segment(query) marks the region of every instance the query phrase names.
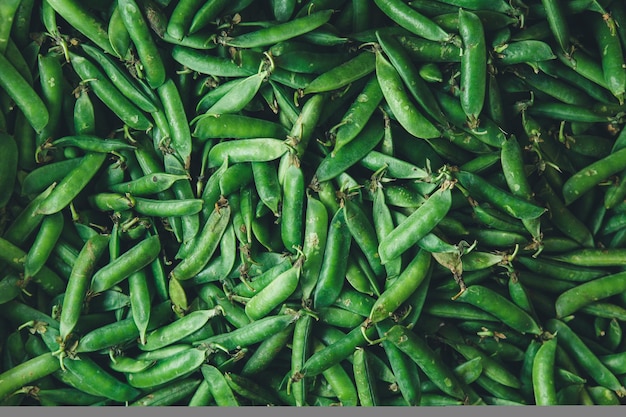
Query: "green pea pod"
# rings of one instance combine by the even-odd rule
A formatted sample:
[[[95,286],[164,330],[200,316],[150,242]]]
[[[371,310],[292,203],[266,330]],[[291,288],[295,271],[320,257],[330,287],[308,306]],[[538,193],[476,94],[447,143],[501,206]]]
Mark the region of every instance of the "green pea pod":
[[[146,332],[149,325],[152,307],[147,277],[145,270],[140,270],[130,275],[128,279],[130,298],[130,305],[131,307],[133,320],[139,331],[139,339],[142,345],[146,343]]]
[[[226,45],[238,48],[250,48],[273,45],[279,42],[287,40],[297,36],[305,34],[321,26],[329,20],[333,12],[332,10],[324,10],[312,13],[308,16],[300,17],[284,23],[280,23],[276,25],[230,38],[228,37],[223,40]]]
[[[172,186],[174,182],[187,178],[187,175],[179,175],[163,173],[155,173],[146,175],[131,181],[109,185],[109,190],[118,193],[128,193],[134,196],[147,196],[167,190]]]
[[[390,62],[383,56],[381,52],[376,52],[376,74],[383,94],[394,115],[402,126],[415,137],[427,139],[439,137],[440,133],[436,127],[421,114],[413,104],[406,93],[399,74]]]
[[[264,340],[268,337],[283,330],[300,318],[299,313],[289,313],[272,316],[267,316],[227,333],[219,334],[200,341],[194,342],[194,345],[220,346],[229,351],[249,346],[260,342]]]
[[[555,59],[556,57],[549,44],[539,40],[521,40],[506,44],[504,48],[498,48],[494,54],[497,59],[497,62],[503,65],[508,65],[519,64],[527,62],[547,61]]]
[[[292,253],[303,246],[303,233],[305,193],[304,175],[302,170],[299,165],[291,164],[287,169],[285,173],[285,178],[283,182],[283,191],[280,229],[282,240],[285,248]]]
[[[52,252],[61,234],[64,223],[64,217],[60,212],[49,216],[46,216],[42,222],[41,228],[28,253],[24,265],[24,271],[25,277],[32,277],[38,273],[44,265]]]
[[[278,159],[288,151],[287,145],[281,140],[269,138],[257,138],[255,139],[243,139],[235,141],[230,141],[222,142],[212,147],[209,153],[209,167],[215,167],[220,165],[226,160],[232,164],[240,162],[266,162]]]
[[[326,181],[334,178],[357,163],[363,158],[379,143],[383,136],[383,124],[381,119],[376,117],[371,117],[361,131],[355,136],[353,140],[344,145],[340,149],[336,149],[327,155],[318,166],[315,175],[320,182]]]
[[[175,354],[168,358],[158,360],[155,365],[141,372],[127,374],[128,383],[135,388],[147,388],[161,385],[179,378],[201,367],[206,360],[207,356],[207,352],[199,349],[189,349]]]
[[[579,310],[590,303],[600,300],[622,293],[624,284],[624,273],[618,273],[616,274],[608,275],[579,285],[560,294],[555,303],[557,318],[565,317]]]
[[[204,74],[210,74],[214,76],[229,77],[246,77],[250,75],[249,72],[239,66],[229,59],[206,54],[205,52],[182,46],[174,46],[171,51],[172,57],[175,61],[194,71]]]
[[[530,315],[505,298],[486,287],[479,285],[471,285],[464,291],[460,295],[457,299],[475,306],[497,317],[504,323],[514,329],[522,333],[540,334],[542,330]]]
[[[50,117],[46,106],[42,100],[32,87],[17,70],[13,64],[8,60],[4,54],[0,54],[0,86],[16,104],[20,108],[26,119],[36,132],[41,132],[49,122]]]
[[[615,391],[619,395],[624,395],[626,390],[622,384],[617,378],[598,358],[572,329],[566,324],[560,320],[556,319],[551,319],[546,322],[546,329],[552,333],[558,333],[559,346],[562,345],[566,352],[570,354],[573,360],[584,369],[591,378],[600,385]]]
[[[514,196],[502,190],[476,175],[465,171],[460,171],[454,174],[460,184],[466,189],[469,195],[476,198],[490,203],[512,216],[519,219],[532,219],[541,216],[545,211],[545,209],[527,201]]]
[[[417,289],[422,282],[426,277],[430,268],[431,256],[428,251],[420,250],[413,260],[407,266],[397,278],[390,287],[385,290],[376,301],[368,318],[374,323],[377,323],[391,316]]]
[[[376,277],[382,277],[385,272],[377,252],[379,244],[376,232],[368,217],[361,207],[351,200],[344,201],[344,207],[346,223],[354,240],[361,249],[368,263]],[[371,285],[374,289],[378,286],[376,282],[372,282]]]
[[[127,251],[119,257],[96,272],[92,277],[90,291],[97,293],[104,291],[118,284],[132,274],[142,269],[153,261],[158,255],[161,249],[160,239],[158,235],[154,235],[143,240]]]
[[[210,114],[196,118],[192,123],[194,126],[193,136],[201,140],[206,140],[210,138],[227,138],[248,139],[258,137],[276,138],[278,139],[285,138],[288,132],[281,125],[264,119],[236,114],[222,114],[218,115]]]
[[[419,207],[408,217],[403,221],[384,238],[380,241],[378,251],[382,263],[384,264],[398,257],[433,229],[447,214],[451,206],[451,192],[449,188],[439,190],[434,193]]]
[[[161,86],[166,80],[166,73],[163,61],[152,36],[147,23],[137,3],[133,0],[118,0],[118,9],[121,17],[127,29],[131,39],[136,49],[144,71],[146,80],[151,88],[155,89]]]
[[[346,62],[320,75],[309,83],[304,89],[302,93],[306,94],[317,93],[330,91],[342,88],[353,82],[366,76],[372,72],[375,68],[375,56],[370,52],[361,52],[360,54]]]
[[[453,35],[448,33],[430,19],[418,12],[402,1],[398,0],[387,1],[379,0],[373,0],[378,8],[400,26],[417,35],[431,41],[446,43],[452,41]]]
[[[376,108],[382,99],[382,91],[376,77],[371,77],[361,92],[345,113],[336,131],[335,144],[332,154],[335,154],[345,145],[354,139],[365,126],[366,122],[370,119]]]
[[[251,165],[256,190],[262,202],[273,212],[275,216],[279,216],[279,206],[281,199],[281,188],[278,179],[277,169],[274,164],[262,162],[253,162]]]
[[[143,111],[152,113],[158,110],[154,102],[154,97],[143,92],[140,85],[125,71],[120,68],[113,59],[98,49],[88,45],[80,45],[86,54],[97,62],[113,84],[119,89],[122,94],[138,106]],[[116,6],[116,10],[119,14],[119,10]]]
[[[445,393],[455,398],[461,399],[465,397],[465,393],[459,381],[449,368],[439,359],[437,354],[427,345],[425,341],[413,332],[400,325],[395,325],[385,333],[386,338],[415,362],[431,381],[440,389]]]
[[[218,245],[221,238],[224,233],[229,222],[232,209],[228,206],[214,209],[206,223],[195,239],[196,243],[189,254],[170,272],[170,277],[180,280],[186,280],[191,278],[200,272],[208,262]]]
[[[347,270],[347,259],[350,249],[352,237],[346,223],[344,210],[339,209],[334,215],[330,223],[329,229],[318,281],[314,291],[313,299],[315,308],[329,306],[338,298],[342,288],[346,270]]]
[[[99,47],[106,52],[110,54],[115,55],[111,45],[107,31],[102,23],[96,17],[96,16],[87,6],[76,0],[51,0],[46,2],[66,21],[73,27],[83,34],[92,41]]]
[[[462,107],[467,116],[470,128],[477,126],[479,122],[478,118],[483,108],[486,91],[486,72],[487,58],[484,29],[480,19],[476,14],[459,8],[459,32],[464,46],[463,53],[461,57],[461,76],[460,85],[461,93],[460,97]]]
[[[246,314],[253,320],[257,320],[267,315],[275,308],[288,299],[295,291],[299,281],[301,270],[300,265],[295,266],[280,274],[270,283],[264,288],[257,293],[246,303],[245,310]]]
[[[148,130],[152,125],[150,121],[139,108],[122,94],[93,63],[78,55],[70,53],[72,66],[82,80],[89,85],[96,95],[125,123],[133,129],[142,130]]]
[[[304,240],[303,247],[304,260],[302,267],[300,282],[303,294],[303,299],[308,299],[311,295],[318,281],[324,255],[328,232],[328,213],[325,206],[319,200],[307,195],[305,218]]]
[[[200,369],[205,380],[209,381],[210,385],[209,387],[217,406],[223,406],[227,407],[240,406],[235,396],[221,371],[212,365],[203,365]]]
[[[55,372],[60,369],[60,361],[49,352],[32,358],[7,370],[0,375],[0,400],[4,401],[22,386],[26,386],[42,378]]]

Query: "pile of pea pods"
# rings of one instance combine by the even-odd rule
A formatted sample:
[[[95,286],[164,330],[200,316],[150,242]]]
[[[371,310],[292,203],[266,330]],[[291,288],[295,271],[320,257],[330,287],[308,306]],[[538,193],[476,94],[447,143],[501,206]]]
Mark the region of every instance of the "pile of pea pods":
[[[617,0],[4,0],[0,2],[0,405],[5,406],[268,406],[621,405],[626,397],[626,83],[626,2]]]

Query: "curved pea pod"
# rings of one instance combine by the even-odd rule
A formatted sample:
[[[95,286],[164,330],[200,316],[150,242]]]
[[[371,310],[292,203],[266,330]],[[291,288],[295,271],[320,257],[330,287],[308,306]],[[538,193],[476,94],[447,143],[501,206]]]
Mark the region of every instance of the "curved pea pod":
[[[451,206],[451,192],[449,188],[445,188],[435,192],[420,206],[409,216],[399,224],[383,239],[379,242],[378,252],[382,263],[384,264],[398,257],[416,243],[438,225],[437,224],[446,216]]]
[[[389,317],[412,295],[427,276],[430,268],[431,258],[431,254],[424,250],[420,250],[415,257],[400,274],[390,287],[386,289],[378,298],[372,308],[369,318],[373,323],[377,323]]]
[[[170,272],[170,277],[180,280],[186,280],[191,278],[200,272],[206,265],[215,251],[229,223],[231,215],[231,207],[227,205],[226,206],[217,208],[212,211],[204,226],[195,239],[192,248],[185,258]]]
[[[153,125],[143,112],[120,92],[95,65],[87,59],[71,52],[71,57],[72,67],[84,83],[89,83],[90,87],[102,102],[108,107],[125,123],[133,129],[142,130],[147,130]]]
[[[564,183],[562,192],[566,205],[569,205],[602,181],[614,174],[618,173],[626,168],[626,149],[621,149],[603,158],[598,160],[587,166],[573,175]]]
[[[300,318],[299,313],[288,313],[272,316],[267,316],[227,333],[223,333],[215,335],[203,340],[192,343],[195,345],[220,346],[227,350],[232,350],[249,346],[260,342],[264,340],[268,337],[282,331]]]
[[[543,406],[557,404],[557,395],[555,387],[555,361],[557,342],[557,337],[553,337],[541,345],[534,357],[532,368],[532,376],[534,396],[536,405]]]
[[[307,195],[303,249],[304,259],[301,272],[300,283],[303,294],[303,299],[309,299],[318,281],[324,255],[328,232],[328,212],[325,206],[319,200]]]
[[[0,54],[0,86],[16,104],[19,107],[26,119],[36,132],[41,132],[47,125],[50,119],[48,111],[45,104],[33,88],[24,78],[7,58],[4,54]]]
[[[459,8],[459,32],[464,46],[461,58],[461,76],[460,85],[461,91],[460,98],[462,107],[467,116],[470,128],[474,127],[478,125],[478,118],[483,108],[486,92],[486,76],[487,56],[484,29],[480,19],[475,13]]]
[[[497,48],[494,55],[497,59],[497,62],[503,65],[510,65],[531,62],[543,61],[557,59],[549,44],[539,40],[521,40],[506,44],[502,47]]]
[[[143,240],[114,260],[97,271],[92,278],[90,290],[95,293],[101,292],[111,288],[125,279],[133,273],[142,269],[151,263],[158,255],[161,249],[160,239],[158,235],[154,235]]]
[[[193,71],[205,74],[210,74],[214,76],[225,77],[248,77],[250,73],[236,64],[231,60],[227,58],[219,57],[207,54],[206,52],[178,45],[172,48],[171,54],[173,59],[177,62]]]
[[[227,407],[240,406],[232,390],[226,380],[223,373],[217,368],[211,365],[203,365],[200,369],[205,380],[210,382],[209,387],[217,406],[223,406]]]
[[[594,16],[591,23],[593,34],[595,38],[599,49],[601,53],[601,59],[602,71],[607,87],[615,97],[619,100],[620,104],[623,104],[626,91],[626,71],[622,44],[616,29],[611,27],[604,15],[601,20],[598,16]]]
[[[590,377],[597,383],[602,386],[615,391],[618,395],[623,396],[626,394],[626,390],[623,385],[618,379],[600,360],[571,328],[561,320],[555,319],[550,319],[546,321],[546,329],[554,334],[558,334],[558,338],[559,343],[578,365],[585,370]]]
[[[303,93],[308,94],[332,91],[344,87],[349,84],[370,74],[375,68],[375,57],[371,52],[363,51],[355,57],[332,69],[320,75],[313,80],[304,88]]]
[[[431,41],[446,43],[452,41],[453,35],[444,30],[430,19],[408,5],[402,1],[396,0],[391,1],[375,0],[374,2],[379,9],[399,25],[412,33]]]
[[[177,181],[189,178],[185,175],[161,173],[153,173],[130,181],[116,184],[112,184],[109,186],[109,190],[117,193],[128,193],[134,196],[147,196],[167,190]]]
[[[169,145],[176,153],[183,163],[185,167],[189,168],[192,150],[192,139],[190,129],[182,99],[177,87],[173,80],[170,78],[163,81],[157,90],[170,130],[170,137],[171,141]]]
[[[251,320],[257,320],[264,317],[286,300],[293,294],[297,287],[301,273],[301,267],[297,261],[296,265],[279,275],[271,282],[248,300],[245,307],[245,312]]]
[[[209,114],[196,118],[192,123],[194,127],[193,136],[201,140],[206,140],[210,138],[226,138],[249,139],[257,137],[276,138],[286,138],[288,131],[281,125],[264,119],[236,114]]]
[[[221,165],[226,159],[230,164],[241,162],[267,162],[275,160],[279,158],[286,153],[289,149],[285,142],[281,140],[270,138],[257,138],[255,139],[245,139],[221,142],[210,149],[208,160],[209,160],[208,167],[211,168]]]
[[[185,350],[166,358],[157,361],[155,365],[141,372],[131,373],[127,374],[128,383],[135,388],[148,388],[158,386],[185,376],[201,367],[205,362],[207,358],[207,351],[193,348]]]
[[[318,166],[315,175],[318,181],[323,182],[335,178],[349,168],[357,163],[371,151],[379,143],[383,136],[383,126],[382,119],[376,117],[372,117],[354,139],[326,156]]]
[[[345,218],[347,226],[354,240],[361,249],[372,271],[376,277],[382,277],[385,271],[382,265],[379,257],[377,251],[379,244],[376,232],[368,217],[361,207],[353,201],[347,199],[344,203]],[[378,284],[374,282],[370,284],[376,288]]]
[[[390,62],[383,56],[382,52],[378,51],[375,58],[376,74],[385,100],[400,124],[410,133],[415,137],[427,139],[439,137],[441,132],[426,118],[419,112],[406,93],[400,75]]]
[[[504,297],[486,287],[479,285],[469,285],[459,296],[457,300],[471,304],[495,316],[508,326],[522,333],[541,334],[542,330],[532,317],[526,312]]]
[[[263,204],[269,208],[273,212],[275,216],[279,216],[279,205],[282,197],[281,194],[281,187],[279,183],[277,169],[275,165],[271,163],[258,162],[251,163],[252,172],[256,190]]]
[[[313,299],[315,308],[329,306],[336,300],[340,293],[343,286],[343,282],[347,268],[347,258],[349,254],[352,238],[346,222],[344,210],[340,209],[334,214],[330,224],[328,233],[318,281],[314,291]]]
[[[392,343],[414,361],[429,379],[441,390],[445,393],[455,398],[461,399],[465,398],[465,393],[460,382],[454,374],[439,357],[437,353],[430,348],[424,340],[412,331],[400,325],[395,325],[385,333],[386,339]]]
[[[194,215],[200,212],[204,205],[204,200],[200,199],[166,200],[156,200],[137,197],[133,198],[134,203],[133,207],[134,211],[145,216],[166,217],[178,217]]]
[[[593,236],[588,227],[569,210],[554,191],[547,181],[542,181],[539,185],[539,189],[537,195],[546,202],[551,223],[565,235],[574,240],[584,247],[590,248],[595,246]]]
[[[3,402],[23,386],[26,386],[42,378],[55,372],[60,369],[60,361],[49,352],[32,358],[13,367],[0,374],[0,398]]]
[[[287,40],[310,32],[328,22],[333,12],[332,10],[323,10],[282,23],[255,31],[233,37],[226,37],[223,41],[225,45],[241,48],[250,48],[273,45],[279,42]]]
[[[235,113],[243,109],[253,98],[258,92],[262,84],[267,77],[268,73],[266,71],[262,71],[256,74],[251,75],[238,81],[236,85],[229,91],[212,105],[206,112],[206,114],[224,114]]]
[[[204,327],[209,320],[217,315],[221,314],[221,310],[216,308],[207,310],[196,310],[169,324],[161,327],[146,334],[146,343],[138,345],[141,350],[146,351],[153,351],[175,343],[203,327]]]
[[[531,219],[540,217],[547,209],[536,205],[513,195],[493,185],[475,174],[465,171],[460,171],[454,174],[459,183],[467,192],[471,196],[479,200],[485,201],[490,203],[512,216],[519,219]]]
[[[301,248],[303,243],[303,233],[305,194],[304,174],[300,166],[296,164],[290,164],[285,171],[285,177],[283,181],[283,190],[280,230],[282,242],[287,250],[293,253],[297,248]]]
[[[131,39],[136,49],[139,60],[140,59],[146,80],[150,87],[155,89],[161,86],[166,80],[166,73],[164,64],[153,38],[149,27],[137,3],[133,0],[120,0],[118,3],[118,9],[122,20],[127,29]]]
[[[614,295],[620,294],[626,291],[626,273],[618,273],[598,278],[584,283],[566,291],[559,295],[555,302],[555,307],[558,318],[565,317],[596,301],[605,299]]]
[[[68,336],[74,329],[83,311],[83,306],[93,271],[97,262],[108,246],[110,237],[106,236],[96,235],[85,243],[73,265],[71,274],[67,283],[61,314],[59,332],[62,340],[66,340]]]

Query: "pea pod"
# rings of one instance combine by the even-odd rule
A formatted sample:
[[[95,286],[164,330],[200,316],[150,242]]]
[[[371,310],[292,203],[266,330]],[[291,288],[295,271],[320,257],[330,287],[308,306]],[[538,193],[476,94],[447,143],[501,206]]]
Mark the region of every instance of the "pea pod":
[[[459,8],[459,32],[464,45],[463,54],[461,57],[461,104],[468,118],[468,123],[471,128],[478,125],[478,119],[483,107],[486,89],[486,65],[487,65],[484,29],[481,21],[476,14]]]
[[[277,43],[309,32],[321,26],[329,20],[333,12],[332,10],[322,10],[303,17],[300,17],[290,21],[256,31],[224,39],[224,44],[234,47],[241,48],[251,48],[272,45]]]
[[[376,74],[383,94],[394,115],[405,129],[410,133],[416,137],[426,139],[439,137],[439,133],[438,129],[420,113],[412,103],[404,90],[401,78],[396,70],[390,62],[378,51],[376,54]]]
[[[68,336],[73,330],[77,323],[82,312],[85,299],[96,263],[107,247],[109,243],[109,237],[97,235],[86,242],[73,265],[72,272],[68,281],[63,302],[59,331],[62,340],[66,340]]]
[[[131,373],[127,374],[128,383],[135,388],[147,388],[157,386],[172,381],[185,375],[201,367],[207,357],[207,352],[199,349],[188,349],[171,356],[171,357],[159,360],[155,365],[141,372]]]
[[[119,257],[99,270],[93,275],[90,288],[91,292],[98,293],[107,290],[121,282],[133,273],[138,271],[151,263],[158,255],[161,249],[159,235],[154,235],[143,240],[130,249],[125,252]]]
[[[382,12],[388,16],[399,25],[411,32],[428,40],[439,42],[450,42],[453,37],[430,19],[413,9],[403,2],[398,0],[389,1],[375,0],[375,4]]]
[[[380,242],[378,250],[382,264],[384,264],[398,257],[416,243],[435,227],[445,217],[449,210],[451,205],[451,192],[449,188],[439,190],[434,193],[419,207],[412,214],[399,224]]]
[[[455,398],[461,399],[465,397],[465,394],[458,379],[446,365],[442,363],[437,354],[427,345],[425,341],[413,332],[400,325],[395,325],[385,333],[387,339],[413,360],[428,377],[445,393]]]
[[[28,360],[0,374],[0,397],[3,401],[21,387],[53,373],[61,368],[58,358],[54,357],[51,352],[47,352]]]

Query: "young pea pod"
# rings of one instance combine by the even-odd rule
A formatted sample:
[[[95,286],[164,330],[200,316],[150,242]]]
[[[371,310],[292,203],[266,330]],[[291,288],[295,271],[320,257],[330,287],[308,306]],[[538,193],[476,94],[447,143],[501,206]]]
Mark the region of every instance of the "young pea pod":
[[[192,142],[191,134],[181,96],[176,85],[172,79],[166,79],[160,86],[157,91],[161,100],[170,130],[171,137],[171,141],[170,145],[184,164],[185,168],[188,168],[191,162]]]
[[[399,308],[417,289],[426,277],[430,268],[431,258],[431,254],[424,250],[420,250],[413,260],[407,266],[397,278],[390,287],[385,290],[376,301],[368,318],[375,324],[391,316],[395,310]]]
[[[395,325],[385,333],[386,339],[392,343],[414,361],[418,366],[435,385],[446,394],[462,400],[465,396],[465,392],[457,378],[438,356],[436,352],[431,349],[424,340],[412,331],[400,325]]]
[[[475,128],[479,123],[478,119],[483,107],[486,91],[486,84],[487,80],[486,76],[487,56],[484,29],[480,18],[475,14],[469,11],[459,8],[459,31],[464,47],[461,62],[460,98],[462,107],[467,116],[469,128]]]
[[[294,292],[298,284],[301,272],[301,268],[298,261],[296,265],[279,275],[270,283],[253,296],[246,304],[245,311],[248,316],[251,320],[257,320],[267,315],[275,308],[288,299]]]
[[[7,370],[0,375],[0,400],[4,402],[9,397],[17,390],[59,370],[60,368],[60,363],[57,357],[53,356],[51,351],[32,358]]]
[[[302,248],[303,240],[303,233],[305,193],[304,175],[302,170],[299,165],[292,164],[285,170],[285,177],[283,181],[283,191],[280,230],[281,232],[281,238],[285,248],[293,254],[298,248]]]
[[[401,0],[373,0],[377,7],[399,25],[409,31],[419,36],[431,41],[446,43],[452,41],[453,35],[448,33],[430,19],[420,13]]]
[[[619,100],[620,104],[624,104],[624,95],[626,92],[626,71],[623,51],[623,47],[616,29],[611,29],[609,21],[603,15],[601,20],[598,16],[593,16],[592,25],[593,30],[601,55],[602,70],[607,87],[615,97]]]
[[[626,148],[624,148],[612,153],[609,155],[590,164],[573,175],[564,183],[562,192],[564,197],[565,205],[569,205],[604,180],[610,176],[626,169]]]
[[[210,215],[201,231],[194,240],[195,244],[187,255],[170,273],[170,277],[180,280],[186,280],[191,278],[200,272],[206,265],[218,246],[221,238],[225,231],[229,222],[231,215],[231,207],[227,205],[224,207],[216,207]]]
[[[309,83],[304,89],[302,93],[306,94],[317,93],[330,91],[342,88],[353,82],[366,76],[372,72],[375,68],[375,56],[370,52],[364,51],[355,57],[332,69],[320,75]]]
[[[160,239],[158,235],[154,235],[143,240],[114,260],[97,271],[92,278],[90,290],[95,293],[101,292],[111,288],[121,282],[132,274],[142,269],[151,263],[158,255],[161,249]]]
[[[349,254],[352,238],[346,222],[344,210],[339,209],[332,218],[327,236],[325,249],[317,284],[315,287],[313,298],[314,302],[314,308],[330,306],[338,298],[343,286],[343,282],[347,268],[347,258]]]
[[[158,386],[177,379],[201,367],[207,359],[207,353],[205,350],[191,348],[180,352],[164,359],[158,360],[155,365],[141,372],[131,373],[127,374],[128,383],[135,388],[148,388]]]
[[[608,275],[579,285],[560,294],[555,303],[556,314],[560,318],[565,317],[596,301],[605,299],[614,295],[620,294],[626,291],[625,277],[626,273],[618,273],[616,274]]]
[[[83,81],[84,83],[88,83],[90,87],[99,98],[125,123],[133,129],[142,130],[147,130],[153,125],[150,121],[140,109],[120,92],[94,64],[85,58],[70,52],[72,67]]]
[[[387,103],[391,109],[394,115],[402,126],[415,137],[427,139],[440,137],[440,132],[436,127],[417,110],[406,93],[400,76],[397,71],[389,61],[383,56],[382,52],[376,51],[376,72],[381,90]]]
[[[566,324],[562,321],[557,319],[551,319],[546,322],[546,329],[554,334],[558,334],[559,346],[562,345],[566,352],[570,354],[573,360],[585,370],[590,377],[600,385],[612,390],[621,396],[626,395],[626,390],[623,385],[618,379],[600,360],[580,337]]]
[[[211,365],[203,365],[200,369],[205,380],[210,382],[209,387],[217,406],[223,406],[227,407],[240,406],[235,396],[227,382],[222,372],[217,368]]]
[[[530,315],[507,299],[488,288],[480,285],[470,285],[461,293],[457,299],[475,306],[499,318],[502,322],[521,333],[541,334],[541,328]]]
[[[378,251],[382,263],[384,264],[398,257],[416,243],[433,229],[447,214],[451,206],[451,192],[449,188],[445,188],[435,192],[419,207],[412,214],[399,224],[379,243]]]
[[[555,386],[555,360],[557,344],[557,337],[553,337],[541,345],[534,357],[532,368],[532,377],[535,400],[536,405],[542,406],[551,405],[557,405],[557,396]]]
[[[254,139],[243,139],[235,141],[230,141],[222,142],[212,147],[209,153],[209,168],[215,167],[220,165],[226,160],[231,164],[242,162],[267,162],[275,160],[279,158],[289,150],[288,146],[281,140],[270,138],[258,138]]]
[[[153,38],[149,27],[137,4],[134,0],[118,0],[118,9],[122,19],[134,44],[144,72],[146,80],[151,88],[155,89],[161,86],[166,80],[166,73],[164,64]]]
[[[483,179],[477,175],[466,171],[460,171],[454,174],[460,185],[461,185],[471,197],[491,203],[508,214],[519,219],[533,219],[542,215],[546,210],[542,207],[540,207],[523,199],[514,196],[502,190]]]

